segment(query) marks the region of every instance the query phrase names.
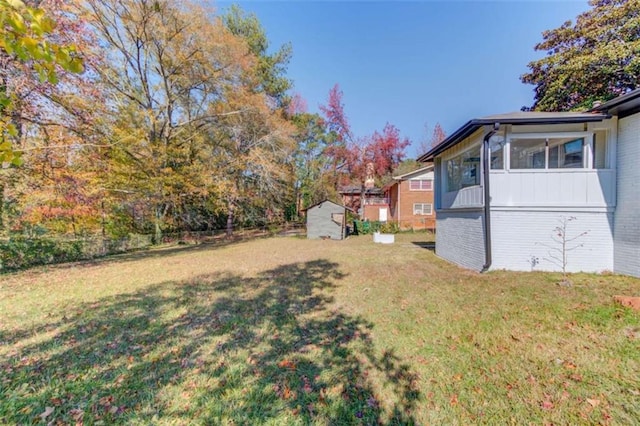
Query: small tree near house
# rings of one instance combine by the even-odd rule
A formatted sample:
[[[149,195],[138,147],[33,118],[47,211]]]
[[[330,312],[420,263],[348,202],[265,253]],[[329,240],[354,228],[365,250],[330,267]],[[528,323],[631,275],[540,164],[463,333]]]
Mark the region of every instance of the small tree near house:
[[[548,257],[542,258],[561,268],[562,272],[562,279],[558,284],[564,286],[571,286],[572,284],[568,277],[567,270],[569,260],[568,253],[574,250],[585,245],[576,241],[588,234],[588,230],[571,236],[568,232],[569,223],[578,219],[574,216],[567,217],[561,216],[558,220],[559,224],[553,230],[551,238],[555,244],[551,244],[539,243],[549,249]]]

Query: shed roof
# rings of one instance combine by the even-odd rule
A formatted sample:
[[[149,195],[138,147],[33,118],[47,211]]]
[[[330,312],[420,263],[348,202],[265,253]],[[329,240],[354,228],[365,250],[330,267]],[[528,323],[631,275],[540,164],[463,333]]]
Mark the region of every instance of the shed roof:
[[[328,199],[325,199],[321,201],[304,209],[302,209],[302,211],[306,211],[319,205],[323,203],[328,202],[334,205],[345,209],[355,213],[356,212],[352,209],[348,207],[338,203],[332,201]]]
[[[502,124],[515,124],[520,125],[543,124],[558,124],[581,123],[603,121],[611,116],[598,110],[591,112],[547,112],[523,111],[492,115],[470,120],[435,147],[426,153],[418,157],[418,161],[423,162],[430,161],[437,155],[461,142],[482,127],[487,125]]]

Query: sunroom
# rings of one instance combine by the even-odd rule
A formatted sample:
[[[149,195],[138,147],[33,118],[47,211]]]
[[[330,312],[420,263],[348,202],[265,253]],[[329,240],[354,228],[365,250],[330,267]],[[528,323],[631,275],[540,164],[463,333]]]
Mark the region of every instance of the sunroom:
[[[572,255],[573,261],[568,270],[603,270],[612,268],[612,220],[616,197],[615,162],[616,119],[602,113],[554,113],[520,112],[471,120],[430,152],[421,157],[421,161],[434,160],[436,176],[435,201],[437,216],[436,252],[441,256],[472,269],[559,270],[558,266],[550,259],[549,248],[554,244],[553,231],[561,220],[571,218],[572,232],[585,234]],[[605,254],[594,256],[602,250]]]

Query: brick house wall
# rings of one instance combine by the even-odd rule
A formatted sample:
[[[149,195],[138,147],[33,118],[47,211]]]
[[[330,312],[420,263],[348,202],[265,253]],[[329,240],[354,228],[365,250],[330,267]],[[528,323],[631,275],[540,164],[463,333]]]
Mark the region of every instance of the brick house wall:
[[[371,221],[381,221],[381,214],[380,209],[387,209],[387,217],[386,222],[391,221],[392,219],[390,211],[390,207],[388,203],[375,203],[371,204],[366,204],[364,210],[364,219]]]
[[[388,187],[387,192],[387,196],[390,201],[390,220],[398,223],[401,229],[415,229],[417,230],[428,229],[434,230],[436,226],[436,217],[434,203],[434,176],[432,170],[421,170],[415,172],[397,177],[395,183]],[[419,181],[430,181],[431,183],[426,187],[418,188],[416,184]],[[415,214],[415,208],[417,204],[427,209],[421,209],[423,214]],[[412,189],[412,180],[414,183]]]
[[[429,190],[411,190],[410,184],[411,180],[404,180],[395,185],[394,194],[393,200],[395,205],[393,209],[394,213],[394,220],[398,222],[401,229],[435,229],[436,218],[434,204],[434,196],[433,187]],[[431,208],[430,214],[414,214],[414,204],[429,204]]]

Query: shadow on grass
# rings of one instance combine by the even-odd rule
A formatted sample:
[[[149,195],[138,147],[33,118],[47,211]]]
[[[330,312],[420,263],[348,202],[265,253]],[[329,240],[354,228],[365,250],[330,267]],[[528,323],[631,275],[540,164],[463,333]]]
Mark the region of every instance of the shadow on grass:
[[[143,423],[212,424],[310,423],[333,424],[415,424],[412,413],[419,398],[415,374],[390,351],[377,355],[370,334],[373,325],[362,319],[331,310],[331,292],[336,282],[344,278],[337,265],[323,259],[305,263],[284,265],[248,279],[234,274],[206,275],[184,282],[166,282],[135,293],[120,295],[77,307],[56,321],[52,321],[33,339],[34,329],[15,330],[1,337],[3,345],[15,348],[0,365],[0,422],[7,424],[50,422],[92,424],[99,421],[109,424]],[[380,397],[382,389],[390,398]]]
[[[415,241],[417,242],[413,242],[413,244],[421,248],[429,250],[435,252],[435,242],[431,241],[430,242],[422,241]]]

